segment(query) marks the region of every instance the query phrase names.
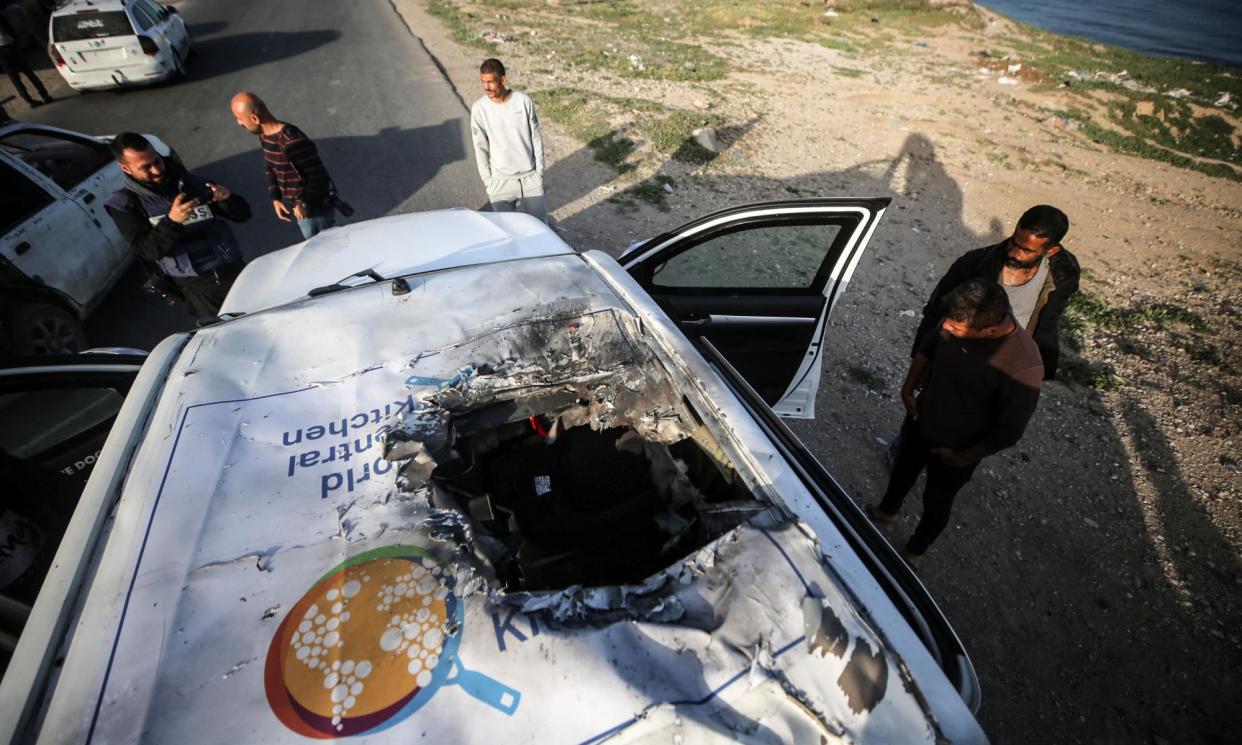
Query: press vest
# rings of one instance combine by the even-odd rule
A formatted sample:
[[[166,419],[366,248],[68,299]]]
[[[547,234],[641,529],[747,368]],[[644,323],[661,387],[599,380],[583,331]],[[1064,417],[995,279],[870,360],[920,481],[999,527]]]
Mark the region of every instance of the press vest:
[[[174,251],[159,259],[157,264],[162,272],[169,277],[193,277],[243,261],[240,247],[230,227],[208,206],[200,220],[184,222],[181,236]],[[173,199],[132,179],[126,178],[126,186],[114,193],[107,202],[108,206],[123,212],[132,212],[135,199],[140,209],[153,226],[166,219]]]

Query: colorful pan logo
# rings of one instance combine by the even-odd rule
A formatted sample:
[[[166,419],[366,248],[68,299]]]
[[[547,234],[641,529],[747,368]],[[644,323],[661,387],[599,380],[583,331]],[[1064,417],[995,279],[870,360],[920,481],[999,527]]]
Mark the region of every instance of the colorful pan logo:
[[[283,724],[301,735],[324,739],[379,732],[400,722],[423,706],[442,685],[457,685],[473,697],[510,716],[520,703],[521,693],[482,674],[464,669],[456,658],[463,625],[461,604],[452,592],[453,578],[449,570],[424,551],[410,546],[392,546],[369,551],[339,564],[324,576],[295,604],[281,623],[271,643],[265,664],[265,690],[270,707]]]

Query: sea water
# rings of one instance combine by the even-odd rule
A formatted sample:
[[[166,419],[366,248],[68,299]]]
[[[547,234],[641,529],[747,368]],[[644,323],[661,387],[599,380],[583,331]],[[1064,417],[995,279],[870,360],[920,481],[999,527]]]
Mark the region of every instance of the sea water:
[[[1148,54],[1183,58],[1227,65],[1242,70],[1242,0],[975,0],[978,4],[1017,20],[1029,23],[1057,33],[1078,36]]]

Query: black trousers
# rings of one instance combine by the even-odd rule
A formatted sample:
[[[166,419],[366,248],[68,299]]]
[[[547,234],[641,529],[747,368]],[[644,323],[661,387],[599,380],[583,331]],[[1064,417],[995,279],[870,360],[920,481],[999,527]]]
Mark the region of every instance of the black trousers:
[[[906,496],[923,470],[928,471],[923,499],[923,513],[919,523],[905,547],[911,554],[922,555],[947,526],[955,496],[970,480],[978,463],[963,467],[951,467],[930,452],[932,445],[923,440],[916,421],[907,416],[901,427],[901,443],[894,460],[888,486],[879,507],[886,514],[897,514]]]
[[[231,286],[244,267],[242,262],[205,273],[199,276],[186,278],[180,277],[172,278],[184,297],[192,312],[199,318],[210,318],[216,316]]]
[[[20,73],[24,73],[28,77],[44,102],[50,100],[47,90],[22,55],[16,49],[16,45],[12,46],[0,48],[0,61],[12,84],[19,97],[28,103],[34,103],[32,98],[20,79]]]

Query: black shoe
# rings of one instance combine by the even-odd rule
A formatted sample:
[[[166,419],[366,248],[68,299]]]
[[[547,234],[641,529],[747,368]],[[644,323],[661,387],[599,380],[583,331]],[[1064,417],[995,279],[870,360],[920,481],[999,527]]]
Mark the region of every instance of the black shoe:
[[[897,515],[891,515],[882,511],[877,505],[870,504],[866,504],[864,508],[865,513],[871,520],[878,525],[889,525],[895,521]]]

